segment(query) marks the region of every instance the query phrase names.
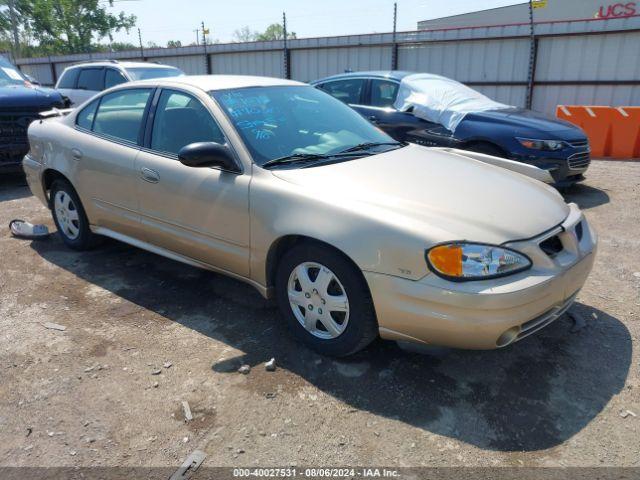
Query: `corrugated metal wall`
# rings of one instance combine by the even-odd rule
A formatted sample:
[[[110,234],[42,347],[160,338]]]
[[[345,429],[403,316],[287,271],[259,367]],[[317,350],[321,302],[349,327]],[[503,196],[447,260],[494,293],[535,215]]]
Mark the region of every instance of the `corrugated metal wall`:
[[[285,75],[283,61],[283,52],[279,50],[275,51],[245,52],[227,53],[210,55],[211,61],[212,73],[217,74],[231,74],[254,75],[277,77],[283,78]]]
[[[537,24],[538,48],[533,104],[533,109],[553,113],[557,104],[640,105],[640,17],[601,21],[587,21]],[[474,88],[503,103],[524,106],[526,101],[529,57],[528,25],[504,26],[397,33],[396,39],[398,50],[397,69],[441,74],[469,84]],[[393,54],[392,33],[299,39],[288,41],[290,78],[309,81],[349,70],[391,70]],[[210,73],[259,75],[285,77],[283,41],[271,41],[212,45],[188,47],[144,50],[145,59],[175,66],[190,74],[207,74],[207,54]],[[54,62],[57,78],[66,66],[75,62],[108,58],[140,60],[142,52],[136,51],[70,55],[50,58],[20,59],[16,62],[22,70],[45,84],[53,84],[50,61]]]
[[[342,73],[346,70],[360,71],[367,70],[382,70],[390,68],[392,51],[390,46],[379,46],[375,47],[351,47],[292,50],[291,55],[291,77],[296,80],[309,81],[338,73]]]

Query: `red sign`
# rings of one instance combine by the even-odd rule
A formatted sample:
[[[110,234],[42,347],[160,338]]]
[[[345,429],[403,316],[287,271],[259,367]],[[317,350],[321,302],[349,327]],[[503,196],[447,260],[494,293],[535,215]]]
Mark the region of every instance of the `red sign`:
[[[622,3],[618,3],[607,5],[602,5],[596,15],[596,18],[604,18],[602,19],[624,17],[636,15],[639,9],[638,2],[632,2]]]

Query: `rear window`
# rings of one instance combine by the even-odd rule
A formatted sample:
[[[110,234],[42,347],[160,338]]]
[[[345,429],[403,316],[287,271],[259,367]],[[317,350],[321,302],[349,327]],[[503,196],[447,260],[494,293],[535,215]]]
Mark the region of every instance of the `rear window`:
[[[97,99],[92,102],[80,112],[76,118],[76,124],[80,127],[89,130],[91,130],[96,110],[100,99]]]
[[[100,68],[88,68],[86,69],[81,69],[78,79],[77,88],[82,90],[97,91],[103,91],[103,78],[104,70]]]
[[[143,80],[157,78],[175,77],[184,75],[184,72],[176,68],[172,67],[163,68],[153,67],[135,67],[131,68],[126,69],[129,74],[133,80]]]
[[[57,88],[71,89],[75,88],[77,78],[80,71],[77,67],[73,69],[69,69],[64,71],[64,72],[60,78],[58,83]]]

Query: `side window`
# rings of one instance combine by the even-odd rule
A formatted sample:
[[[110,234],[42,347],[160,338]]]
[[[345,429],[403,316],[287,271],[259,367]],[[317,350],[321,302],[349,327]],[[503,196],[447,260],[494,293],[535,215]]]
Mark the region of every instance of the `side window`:
[[[388,107],[392,107],[395,101],[399,87],[398,83],[385,80],[379,80],[373,79],[371,82],[371,106],[386,108]]]
[[[103,91],[103,78],[104,70],[100,68],[83,68],[80,72],[78,78],[77,89],[93,91]]]
[[[345,80],[340,80],[324,83],[321,87],[322,89],[331,95],[347,104],[357,104],[361,103],[361,94],[366,80],[360,79],[347,79]]]
[[[121,72],[111,68],[107,68],[105,74],[105,89],[115,86],[122,83],[126,83],[128,81]]]
[[[163,90],[160,96],[154,118],[151,142],[151,149],[165,153],[178,154],[181,148],[192,143],[201,142],[210,142],[225,143],[224,135],[215,121],[200,101],[189,95],[181,92],[170,90]]]
[[[149,99],[152,89],[131,89],[114,92],[102,97],[94,120],[93,131],[99,133],[130,142],[137,143],[146,105]]]
[[[80,127],[89,130],[91,130],[96,111],[100,99],[96,99],[87,106],[80,112],[76,118],[76,124]]]
[[[62,76],[59,80],[57,88],[70,89],[74,89],[76,84],[76,80],[77,80],[80,69],[76,68],[65,70]]]

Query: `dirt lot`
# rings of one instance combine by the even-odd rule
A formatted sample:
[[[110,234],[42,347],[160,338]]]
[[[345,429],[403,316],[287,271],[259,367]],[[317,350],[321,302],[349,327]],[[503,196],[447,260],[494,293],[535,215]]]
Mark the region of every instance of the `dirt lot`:
[[[379,341],[349,361],[335,361],[315,354],[293,342],[279,320],[277,311],[249,286],[215,274],[198,270],[113,241],[87,254],[67,250],[55,236],[46,241],[32,242],[11,238],[5,224],[17,217],[45,223],[54,230],[49,213],[16,178],[0,178],[0,409],[0,466],[178,466],[196,447],[207,453],[206,466],[370,465],[387,466],[640,466],[640,163],[594,162],[586,183],[570,190],[566,197],[582,207],[600,235],[600,249],[594,271],[574,307],[588,322],[577,330],[566,315],[536,335],[500,352],[454,352],[438,357],[406,353],[393,344]],[[181,401],[188,401],[195,419],[185,424]],[[279,369],[267,373],[262,363],[275,356]],[[45,321],[65,325],[66,331],[46,329]],[[243,363],[253,366],[248,376],[236,372]]]

